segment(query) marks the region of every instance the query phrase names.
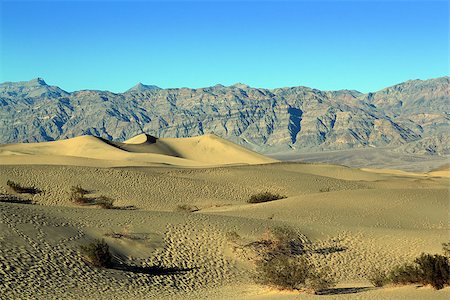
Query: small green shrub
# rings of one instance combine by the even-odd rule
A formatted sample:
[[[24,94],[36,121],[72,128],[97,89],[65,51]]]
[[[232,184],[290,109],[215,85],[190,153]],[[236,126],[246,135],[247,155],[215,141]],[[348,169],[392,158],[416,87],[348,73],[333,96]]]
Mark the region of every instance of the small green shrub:
[[[377,268],[373,269],[373,271],[372,269],[367,278],[371,284],[375,286],[376,287],[382,287],[388,283],[390,281],[387,273]]]
[[[112,262],[112,257],[109,251],[109,247],[107,243],[103,240],[97,240],[85,246],[81,246],[81,253],[84,259],[90,264],[97,267],[109,267]]]
[[[436,289],[441,289],[446,285],[450,285],[450,267],[448,258],[442,255],[432,255],[423,253],[419,257],[415,259],[414,264],[405,264],[394,268],[391,272],[389,277],[392,282],[398,284],[404,284],[419,283],[425,285],[430,284]]]
[[[330,288],[336,283],[331,274],[331,270],[327,267],[318,269],[312,264],[308,262],[306,254],[306,237],[302,237],[297,231],[287,226],[278,226],[266,230],[261,240],[248,245],[256,246],[260,258],[256,260],[255,279],[257,283],[264,284],[275,287],[279,289],[313,289],[316,293]]]
[[[252,195],[247,201],[247,203],[260,203],[272,201],[286,198],[287,197],[279,194],[274,194],[270,192],[262,192],[264,193],[260,193]]]
[[[284,255],[279,255],[257,261],[256,266],[256,270],[255,281],[258,283],[275,287],[279,289],[289,289],[291,290],[304,288],[310,267],[305,258],[301,257],[294,257],[282,254]]]
[[[415,265],[410,263],[405,263],[405,264],[394,267],[391,271],[389,275],[390,281],[395,284],[405,284],[418,283],[420,280],[420,272],[419,268]]]
[[[265,258],[256,262],[256,266],[255,281],[258,283],[271,286],[283,290],[298,290],[306,288],[314,290],[316,293],[330,288],[335,285],[335,281],[331,275],[330,269],[326,268],[317,271],[314,266],[308,263],[307,259],[302,256],[296,256],[281,254]]]
[[[189,213],[194,212],[199,210],[200,209],[196,206],[187,204],[181,204],[176,207],[176,211],[181,212],[187,212]]]
[[[35,187],[25,187],[21,185],[20,184],[10,180],[7,180],[7,186],[12,190],[17,193],[38,194],[42,191],[40,190]]]
[[[420,272],[420,282],[423,284],[428,284],[432,285],[436,289],[442,289],[446,285],[450,284],[450,267],[449,262],[447,257],[440,255],[432,255],[423,253],[419,257],[415,259],[415,263],[418,265]]]

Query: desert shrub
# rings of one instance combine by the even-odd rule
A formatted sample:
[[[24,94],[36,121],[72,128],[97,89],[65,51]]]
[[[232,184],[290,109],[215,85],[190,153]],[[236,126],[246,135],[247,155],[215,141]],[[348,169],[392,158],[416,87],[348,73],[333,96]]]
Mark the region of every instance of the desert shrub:
[[[420,272],[420,282],[423,284],[428,284],[432,285],[436,289],[442,289],[446,285],[450,284],[450,267],[449,262],[447,257],[440,255],[432,255],[423,253],[419,257],[415,259],[415,263],[418,265]]]
[[[194,212],[199,210],[200,209],[196,206],[187,204],[181,204],[176,207],[176,211],[181,212]]]
[[[227,232],[225,236],[226,236],[227,241],[233,243],[237,243],[240,239],[241,241],[241,236],[235,231],[229,231],[231,232]]]
[[[104,209],[110,209],[114,208],[113,201],[114,203],[114,200],[108,197],[102,195],[96,198],[95,197],[94,204],[99,206],[100,207]]]
[[[109,251],[109,247],[107,243],[103,240],[97,240],[85,246],[81,246],[81,253],[84,259],[90,264],[97,267],[109,267],[112,262],[112,257]]]
[[[25,187],[21,185],[20,184],[10,180],[7,180],[7,186],[12,190],[17,193],[18,193],[37,194],[41,192],[40,190],[35,187]]]
[[[330,268],[326,267],[327,268],[322,268],[321,270],[317,270],[313,268],[310,268],[306,281],[306,287],[316,292],[316,293],[321,291],[326,290],[336,285],[336,281],[333,277]]]
[[[442,245],[443,251],[445,256],[450,257],[450,241],[446,243],[442,243]]]
[[[277,253],[290,254],[300,254],[304,252],[305,246],[299,235],[296,231],[291,228],[287,226],[278,226],[267,229],[264,233],[262,241],[268,246],[268,251],[276,255]]]
[[[72,186],[70,189],[71,193],[82,195],[90,194],[89,193],[89,191],[85,189],[78,185],[76,186]]]
[[[255,282],[271,286],[279,289],[296,290],[307,288],[319,292],[327,289],[335,285],[335,281],[333,279],[329,270],[325,268],[319,271],[315,269],[313,265],[309,264],[306,258],[302,256],[295,256],[283,254],[267,257],[256,262]]]
[[[78,186],[72,186],[70,189],[70,193],[69,198],[71,202],[78,204],[89,204],[93,200],[84,196],[90,192],[86,190],[77,185]]]
[[[87,197],[85,196],[91,192],[87,190],[77,185],[78,186],[72,186],[70,189],[70,193],[69,197],[70,201],[76,204],[83,205],[97,205],[102,208],[107,209],[113,209],[114,205],[113,204],[114,200],[106,196],[102,195],[98,197]]]
[[[305,258],[301,257],[294,257],[283,254],[264,259],[262,259],[256,262],[256,272],[255,279],[257,283],[273,286],[280,289],[299,289],[304,288],[310,267]]]
[[[415,259],[414,264],[405,264],[394,268],[390,274],[390,279],[393,283],[402,284],[419,283],[425,285],[430,284],[436,289],[441,289],[446,285],[450,284],[450,265],[447,257],[440,255],[421,254],[418,258]]]
[[[405,264],[394,267],[391,271],[389,275],[389,278],[392,283],[397,284],[403,284],[418,283],[420,280],[420,272],[419,268],[415,265],[410,263],[405,263]]]
[[[256,246],[259,255],[259,259],[256,260],[255,279],[257,283],[269,285],[281,289],[313,289],[316,293],[331,287],[335,284],[330,268],[326,268],[317,269],[314,265],[309,263],[307,259],[307,247],[306,237],[302,237],[297,231],[287,226],[280,226],[267,229],[260,241],[254,242],[248,245]]]
[[[376,287],[381,287],[385,285],[390,281],[387,273],[377,268],[373,269],[372,269],[368,275],[367,279],[368,279],[370,283]]]
[[[272,201],[282,199],[287,197],[279,194],[274,194],[270,192],[263,192],[261,193],[255,194],[250,197],[247,201],[247,203],[259,203]]]

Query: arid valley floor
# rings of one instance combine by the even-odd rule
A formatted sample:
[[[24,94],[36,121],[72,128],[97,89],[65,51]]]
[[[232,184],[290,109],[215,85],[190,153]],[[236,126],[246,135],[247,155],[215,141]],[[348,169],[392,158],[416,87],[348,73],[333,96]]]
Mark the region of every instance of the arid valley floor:
[[[123,143],[112,143],[93,137],[80,137],[63,141],[34,144],[13,144],[0,146],[0,194],[13,194],[6,184],[8,180],[39,189],[39,193],[17,195],[33,204],[0,203],[0,299],[317,299],[449,299],[449,287],[437,291],[430,287],[389,285],[382,288],[374,288],[366,278],[373,268],[388,269],[397,264],[412,260],[421,253],[442,253],[442,243],[448,242],[449,176],[448,167],[426,173],[356,169],[331,164],[280,162],[254,153],[211,135],[184,139],[157,139],[142,135]],[[314,250],[308,256],[315,265],[330,267],[338,284],[324,295],[281,291],[253,283],[253,262],[243,246],[260,238],[266,229],[285,224],[299,232]],[[81,245],[104,238],[120,265],[110,269],[93,268],[84,262],[79,250]],[[76,205],[68,199],[71,186],[79,186],[89,191],[91,197],[103,195],[115,200],[113,209],[102,209],[95,205],[87,206]],[[246,201],[253,194],[266,191],[282,194],[288,198],[252,205]],[[227,239],[228,232],[235,232],[242,238],[234,244]],[[191,207],[194,212],[180,211],[180,207]],[[121,239],[111,233],[123,233]]]

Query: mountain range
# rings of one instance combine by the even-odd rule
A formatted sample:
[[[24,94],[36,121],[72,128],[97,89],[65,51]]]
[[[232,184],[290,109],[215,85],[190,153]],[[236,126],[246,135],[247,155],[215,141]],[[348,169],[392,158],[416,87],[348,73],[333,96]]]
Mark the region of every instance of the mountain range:
[[[0,143],[9,143],[50,141],[69,138],[81,135],[93,135],[110,140],[123,141],[144,132],[159,137],[188,137],[212,133],[253,150],[265,153],[293,152],[306,152],[373,147],[387,147],[399,152],[444,156],[450,154],[450,107],[449,76],[426,80],[411,80],[371,93],[363,93],[353,90],[325,91],[302,86],[271,89],[255,88],[242,84],[228,86],[218,85],[199,89],[181,88],[162,89],[156,86],[139,84],[122,93],[94,90],[67,92],[56,86],[49,85],[41,78],[20,82],[7,82],[0,84]]]

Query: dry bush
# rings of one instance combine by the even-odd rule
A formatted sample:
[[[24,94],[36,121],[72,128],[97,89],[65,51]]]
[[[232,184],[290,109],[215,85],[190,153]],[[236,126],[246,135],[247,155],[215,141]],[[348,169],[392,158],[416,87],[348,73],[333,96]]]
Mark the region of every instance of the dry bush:
[[[91,204],[92,201],[93,200],[84,196],[90,192],[86,190],[77,185],[78,186],[72,186],[70,189],[69,200],[74,203],[82,205]]]
[[[287,254],[302,254],[305,248],[305,244],[296,231],[291,228],[287,226],[278,226],[267,229],[264,233],[262,238],[262,242],[266,244],[268,252],[280,253]]]
[[[263,246],[263,251],[259,253],[260,255],[256,262],[256,271],[255,280],[259,283],[266,284],[281,289],[301,289],[305,288],[314,290],[315,292],[319,292],[328,289],[334,285],[335,281],[331,275],[331,270],[328,268],[317,269],[314,265],[309,263],[306,254],[306,243],[296,231],[289,227],[285,226],[281,226],[268,229],[263,235],[262,239],[249,245]]]
[[[227,232],[225,236],[226,236],[227,241],[231,243],[237,243],[241,240],[241,236],[235,231],[231,231]]]
[[[301,257],[294,257],[289,255],[282,254],[264,259],[256,261],[256,270],[255,281],[258,283],[275,287],[279,289],[289,289],[291,290],[304,288],[310,267],[305,258]]]
[[[418,283],[420,280],[420,272],[419,268],[415,265],[410,263],[407,263],[400,265],[393,268],[390,273],[389,276],[390,281],[395,284],[405,284]]]
[[[181,204],[176,207],[175,211],[182,212],[187,212],[189,213],[194,212],[199,210],[198,206],[186,204]]]
[[[444,254],[446,257],[450,258],[450,241],[446,243],[442,243],[442,246]]]
[[[390,273],[390,280],[396,284],[413,284],[417,283],[425,285],[430,285],[437,289],[441,289],[446,285],[450,285],[450,267],[448,257],[441,255],[434,255],[422,253],[419,257],[415,259],[413,264],[405,264],[395,267]]]
[[[306,281],[306,288],[313,290],[316,293],[326,290],[336,285],[337,281],[333,278],[332,273],[330,268],[326,267],[319,270],[318,270],[313,267],[311,267],[308,273],[308,275]]]
[[[284,290],[290,290],[311,289],[317,293],[330,288],[335,285],[335,281],[332,277],[329,269],[316,270],[314,266],[310,264],[304,256],[295,256],[283,254],[279,254],[279,255],[267,257],[256,262],[256,268],[255,281],[258,283],[267,285]]]
[[[272,201],[286,198],[287,197],[279,194],[275,194],[270,192],[263,192],[261,193],[255,194],[250,197],[247,201],[247,203],[260,203]]]
[[[91,192],[87,190],[82,188],[83,187],[76,185],[78,186],[73,186],[70,188],[70,192],[69,197],[70,201],[76,204],[83,205],[97,205],[102,208],[107,209],[113,209],[114,205],[113,204],[114,200],[106,196],[102,195],[98,197],[87,197],[85,196]]]
[[[380,269],[376,268],[375,268],[371,270],[367,277],[370,283],[376,287],[382,287],[390,282],[388,274]]]
[[[7,180],[7,186],[12,190],[17,193],[36,194],[41,193],[42,191],[33,186],[34,187],[25,187],[21,185],[20,184],[10,180]]]
[[[94,204],[99,206],[100,207],[104,209],[113,209],[114,207],[113,203],[114,201],[114,200],[110,198],[103,195],[100,196],[94,199]]]
[[[450,285],[450,267],[448,258],[444,256],[440,255],[432,255],[423,253],[413,261],[417,264],[420,270],[420,283],[424,284],[428,284],[432,285],[436,289],[442,289],[446,285]]]
[[[81,253],[86,262],[94,266],[99,267],[107,267],[111,266],[112,260],[112,256],[109,251],[109,247],[107,243],[103,240],[97,240],[85,246],[81,246]]]

